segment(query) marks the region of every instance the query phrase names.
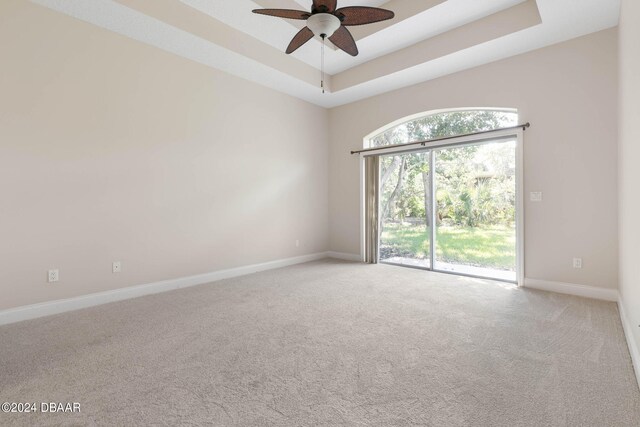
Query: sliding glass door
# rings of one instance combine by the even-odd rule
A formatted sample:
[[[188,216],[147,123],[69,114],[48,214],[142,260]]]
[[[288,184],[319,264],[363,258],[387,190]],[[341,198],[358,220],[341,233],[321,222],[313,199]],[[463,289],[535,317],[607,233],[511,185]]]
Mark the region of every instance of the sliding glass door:
[[[453,146],[446,146],[409,153],[399,153],[380,157],[379,260],[384,262],[459,274],[510,281],[516,281],[517,248],[516,235],[517,178],[516,137],[511,137]]]
[[[379,259],[385,262],[427,268],[431,268],[431,213],[432,207],[431,186],[430,152],[426,152],[384,156],[380,157],[380,199],[379,214],[380,220]]]
[[[434,270],[513,281],[516,281],[516,140],[507,140],[435,150],[435,189],[437,202],[436,217],[436,230]]]

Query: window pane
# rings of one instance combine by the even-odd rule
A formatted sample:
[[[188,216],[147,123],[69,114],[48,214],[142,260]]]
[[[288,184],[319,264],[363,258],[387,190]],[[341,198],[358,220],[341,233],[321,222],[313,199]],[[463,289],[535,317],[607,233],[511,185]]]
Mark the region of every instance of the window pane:
[[[465,134],[513,126],[518,124],[518,113],[511,111],[487,110],[473,110],[469,111],[458,111],[433,114],[404,123],[386,131],[370,139],[369,143],[371,147],[400,144],[431,139]]]
[[[430,154],[426,152],[381,157],[380,188],[380,231],[379,248],[380,260],[385,262],[430,268],[430,243],[431,227],[430,220],[431,202],[429,158]]]

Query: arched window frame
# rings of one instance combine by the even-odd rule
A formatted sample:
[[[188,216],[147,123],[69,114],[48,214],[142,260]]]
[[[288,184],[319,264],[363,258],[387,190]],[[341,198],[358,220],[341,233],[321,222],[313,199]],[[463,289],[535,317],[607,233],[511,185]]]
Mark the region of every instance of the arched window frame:
[[[460,112],[482,112],[484,111],[499,112],[516,115],[515,122],[518,120],[518,110],[514,108],[494,107],[474,107],[470,108],[456,108],[432,110],[418,113],[403,117],[392,122],[372,132],[363,138],[363,148],[371,148],[371,141],[375,138],[382,134],[411,122],[434,116],[445,114]],[[406,141],[406,143],[412,142],[414,141]],[[517,123],[513,123],[513,125],[517,125]]]
[[[426,147],[418,148],[402,147],[403,144],[373,152],[360,152],[360,259],[365,262],[368,249],[366,243],[366,213],[365,162],[367,157],[415,151],[450,146],[470,145],[497,138],[515,137],[517,142],[516,155],[516,232],[517,239],[516,259],[517,286],[525,286],[524,229],[524,178],[523,174],[524,164],[524,127],[515,127],[503,130],[498,129],[489,136],[485,134],[465,135],[449,138],[444,142],[431,143]],[[517,109],[509,108],[456,108],[452,109],[433,110],[404,117],[388,124],[372,132],[363,138],[363,145],[365,149],[369,148],[369,141],[384,132],[411,121],[438,114],[465,111],[499,111],[511,113],[518,113]]]

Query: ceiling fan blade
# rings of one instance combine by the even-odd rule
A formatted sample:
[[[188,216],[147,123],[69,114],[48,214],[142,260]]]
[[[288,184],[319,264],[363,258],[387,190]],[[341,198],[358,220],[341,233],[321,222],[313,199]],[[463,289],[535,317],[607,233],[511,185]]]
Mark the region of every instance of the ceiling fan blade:
[[[327,9],[324,12],[328,12],[331,13],[335,11],[337,6],[337,0],[313,0],[312,11],[317,12],[315,11],[323,12],[321,8],[325,7]]]
[[[342,50],[349,54],[353,56],[357,56],[359,52],[355,41],[353,37],[347,28],[341,25],[339,28],[329,39],[333,44]]]
[[[287,48],[286,53],[291,54],[307,42],[314,37],[314,33],[307,27],[305,27],[297,33],[292,40]]]
[[[289,19],[304,20],[308,19],[310,15],[308,12],[286,9],[256,9],[252,11],[253,13],[265,15],[277,17]]]
[[[363,25],[382,21],[391,19],[395,17],[394,12],[379,8],[359,6],[354,6],[350,7],[346,7],[336,10],[335,15],[342,20],[342,25],[351,26]]]

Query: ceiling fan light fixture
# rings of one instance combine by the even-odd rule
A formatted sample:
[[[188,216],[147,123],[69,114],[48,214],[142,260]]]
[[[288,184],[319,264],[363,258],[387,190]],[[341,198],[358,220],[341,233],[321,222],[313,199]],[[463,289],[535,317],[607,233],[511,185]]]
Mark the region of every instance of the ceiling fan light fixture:
[[[322,92],[325,93],[324,80],[324,54],[326,38],[329,38],[333,45],[350,55],[356,57],[359,52],[354,38],[346,26],[364,25],[394,18],[394,12],[387,10],[373,7],[357,6],[346,7],[337,9],[338,0],[312,0],[311,13],[298,10],[284,9],[254,9],[253,13],[289,19],[306,20],[307,25],[296,34],[287,47],[286,53],[291,54],[316,36],[322,38],[321,59],[321,84]]]
[[[332,14],[328,13],[316,13],[308,18],[307,22],[307,26],[316,36],[321,37],[330,37],[341,27],[341,22],[339,18]]]

